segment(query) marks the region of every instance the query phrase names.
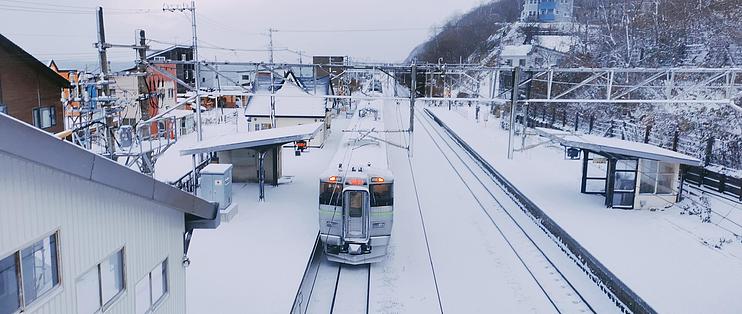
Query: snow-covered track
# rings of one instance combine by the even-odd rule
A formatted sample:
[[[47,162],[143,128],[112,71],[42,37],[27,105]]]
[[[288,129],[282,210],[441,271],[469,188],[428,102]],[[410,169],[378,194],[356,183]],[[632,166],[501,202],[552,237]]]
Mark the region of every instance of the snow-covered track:
[[[339,264],[338,275],[330,313],[361,313],[365,314],[369,312],[369,296],[370,268],[370,264],[357,265]]]
[[[492,222],[507,241],[542,290],[553,304],[557,312],[570,313],[580,306],[586,307],[578,312],[590,311],[594,312],[615,311],[638,313],[656,313],[653,309],[613,274],[498,172],[482,157],[429,110],[420,110],[415,114],[421,121],[424,130],[434,139],[437,147],[450,163]],[[538,256],[549,264],[545,267],[532,267],[534,261],[538,260]],[[547,279],[557,277],[568,285],[555,285]],[[565,291],[567,296],[576,296],[580,301],[563,302]],[[544,268],[554,270],[543,273]]]
[[[369,309],[371,268],[369,264],[355,266],[342,264],[328,261],[324,255],[324,251],[320,241],[316,241],[312,254],[308,263],[291,310],[291,314],[320,313],[368,313]]]

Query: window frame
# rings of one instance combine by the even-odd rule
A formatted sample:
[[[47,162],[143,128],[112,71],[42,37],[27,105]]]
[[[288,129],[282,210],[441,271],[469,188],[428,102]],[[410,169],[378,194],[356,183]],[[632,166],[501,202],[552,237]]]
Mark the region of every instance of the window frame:
[[[390,182],[391,183],[379,183],[373,184],[373,183],[369,185],[369,189],[370,207],[375,208],[373,207],[377,207],[394,206],[394,184]],[[378,200],[376,199],[374,189],[376,187],[388,187],[388,197]]]
[[[146,284],[148,288],[148,306],[144,313],[153,313],[166,301],[170,293],[170,274],[169,257],[167,257],[149,270],[145,276],[138,280],[135,286],[139,286],[142,281],[146,280]],[[159,268],[157,267],[162,267],[163,271],[164,284],[163,286],[164,290],[161,296],[157,300],[153,300],[154,297],[152,281],[152,273]],[[134,297],[135,297],[135,312],[138,295],[135,287]]]
[[[52,105],[50,106],[41,106],[32,108],[32,115],[33,125],[38,128],[42,129],[46,129],[54,127],[57,125],[56,116],[56,107]],[[49,126],[43,126],[42,123],[44,120],[42,116],[45,110],[48,110],[49,116]]]
[[[80,279],[91,271],[95,269],[97,274],[98,302],[98,308],[95,313],[103,313],[110,309],[126,292],[127,290],[128,283],[126,279],[126,250],[125,246],[121,246],[96,263],[95,265],[87,269],[81,274],[77,278],[75,281],[75,288],[80,281]],[[101,265],[109,260],[111,257],[120,252],[121,254],[121,265],[122,285],[122,289],[115,294],[108,300],[104,301],[102,281],[102,274]],[[79,292],[75,289],[75,293]]]
[[[61,268],[60,241],[60,229],[55,229],[54,231],[44,234],[43,236],[26,243],[15,249],[11,250],[9,254],[2,256],[2,260],[12,256],[15,264],[15,271],[17,291],[18,308],[13,313],[19,313],[30,312],[49,301],[51,296],[55,295],[63,288],[63,281]],[[29,302],[26,301],[25,290],[25,286],[23,272],[23,266],[22,251],[35,245],[36,243],[41,242],[51,237],[55,237],[54,246],[55,254],[55,258],[52,262],[52,266],[56,264],[56,284],[54,284],[47,290],[37,295],[35,299]],[[51,248],[51,239],[50,246]]]
[[[647,195],[670,196],[675,195],[675,192],[673,188],[673,182],[677,180],[676,174],[677,172],[675,164],[667,162],[657,161],[659,160],[642,159],[640,168],[641,170],[641,179],[639,189],[639,195]],[[660,176],[670,176],[670,186],[668,187],[669,193],[659,193],[660,185]],[[653,180],[653,192],[642,192],[641,188],[645,181],[646,180]],[[652,173],[645,172],[644,166],[646,162],[650,162],[655,163],[656,167]],[[662,172],[662,164],[669,165],[673,168],[672,172]]]

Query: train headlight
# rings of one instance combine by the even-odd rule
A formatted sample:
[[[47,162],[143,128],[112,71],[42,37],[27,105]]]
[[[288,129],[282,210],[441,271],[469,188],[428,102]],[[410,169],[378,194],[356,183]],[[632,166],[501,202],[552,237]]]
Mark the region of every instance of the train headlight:
[[[331,228],[337,225],[338,223],[339,222],[331,221],[326,221],[326,226],[329,228]]]
[[[372,227],[375,228],[383,228],[385,227],[385,223],[383,222],[376,222],[372,224]]]

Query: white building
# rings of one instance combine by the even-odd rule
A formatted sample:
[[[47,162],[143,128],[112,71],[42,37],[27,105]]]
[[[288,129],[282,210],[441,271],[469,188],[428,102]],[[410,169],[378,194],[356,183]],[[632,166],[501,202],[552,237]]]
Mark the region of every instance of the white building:
[[[248,119],[250,131],[271,128],[272,124],[271,117],[271,98],[274,98],[276,128],[323,122],[327,119],[328,110],[326,110],[328,101],[319,95],[313,95],[306,92],[300,84],[293,74],[289,73],[280,87],[272,97],[270,91],[263,90],[259,90],[258,94],[249,99],[245,112],[245,117]],[[323,128],[320,134],[310,141],[310,145],[318,147],[324,145],[327,129]]]
[[[524,0],[523,9],[521,13],[521,21],[528,22],[568,22],[572,20],[574,8],[574,0]]]
[[[113,76],[112,78],[115,83],[111,87],[111,96],[118,98],[120,103],[125,105],[122,114],[122,118],[126,120],[129,124],[133,124],[141,119],[142,115],[139,102],[137,99],[140,95],[138,85],[138,77],[130,72],[124,72]],[[150,90],[151,96],[157,99],[149,99],[150,103],[155,105],[160,109],[168,109],[174,107],[177,103],[177,89],[174,82],[170,80],[153,80],[148,82]]]
[[[193,228],[215,228],[219,222],[217,204],[210,203],[56,138],[8,116],[0,114],[0,218],[0,313],[147,313],[151,312],[181,314],[186,312],[184,258]]]

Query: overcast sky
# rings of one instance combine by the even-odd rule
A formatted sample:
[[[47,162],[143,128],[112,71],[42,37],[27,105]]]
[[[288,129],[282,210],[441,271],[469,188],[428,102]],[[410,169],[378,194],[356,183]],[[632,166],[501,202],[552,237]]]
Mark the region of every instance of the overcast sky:
[[[483,0],[355,0],[202,0],[196,2],[198,32],[201,58],[237,61],[266,61],[269,53],[221,50],[214,48],[264,49],[268,47],[267,29],[272,28],[279,30],[274,35],[274,47],[305,51],[307,55],[327,54],[352,56],[358,61],[402,61],[413,48],[431,36],[434,27],[439,26],[456,14],[461,14],[480,4]],[[74,61],[96,61],[96,51],[92,44],[96,40],[95,6],[104,7],[107,42],[119,44],[133,44],[135,29],[146,29],[151,47],[162,48],[170,43],[191,44],[190,13],[162,12],[163,4],[182,4],[178,0],[165,2],[149,0],[0,0],[0,32],[42,61],[53,59],[64,65]],[[113,61],[129,61],[134,59],[134,51],[129,49],[110,49],[108,58]],[[276,61],[299,62],[299,56],[295,53],[283,51],[276,53]]]

